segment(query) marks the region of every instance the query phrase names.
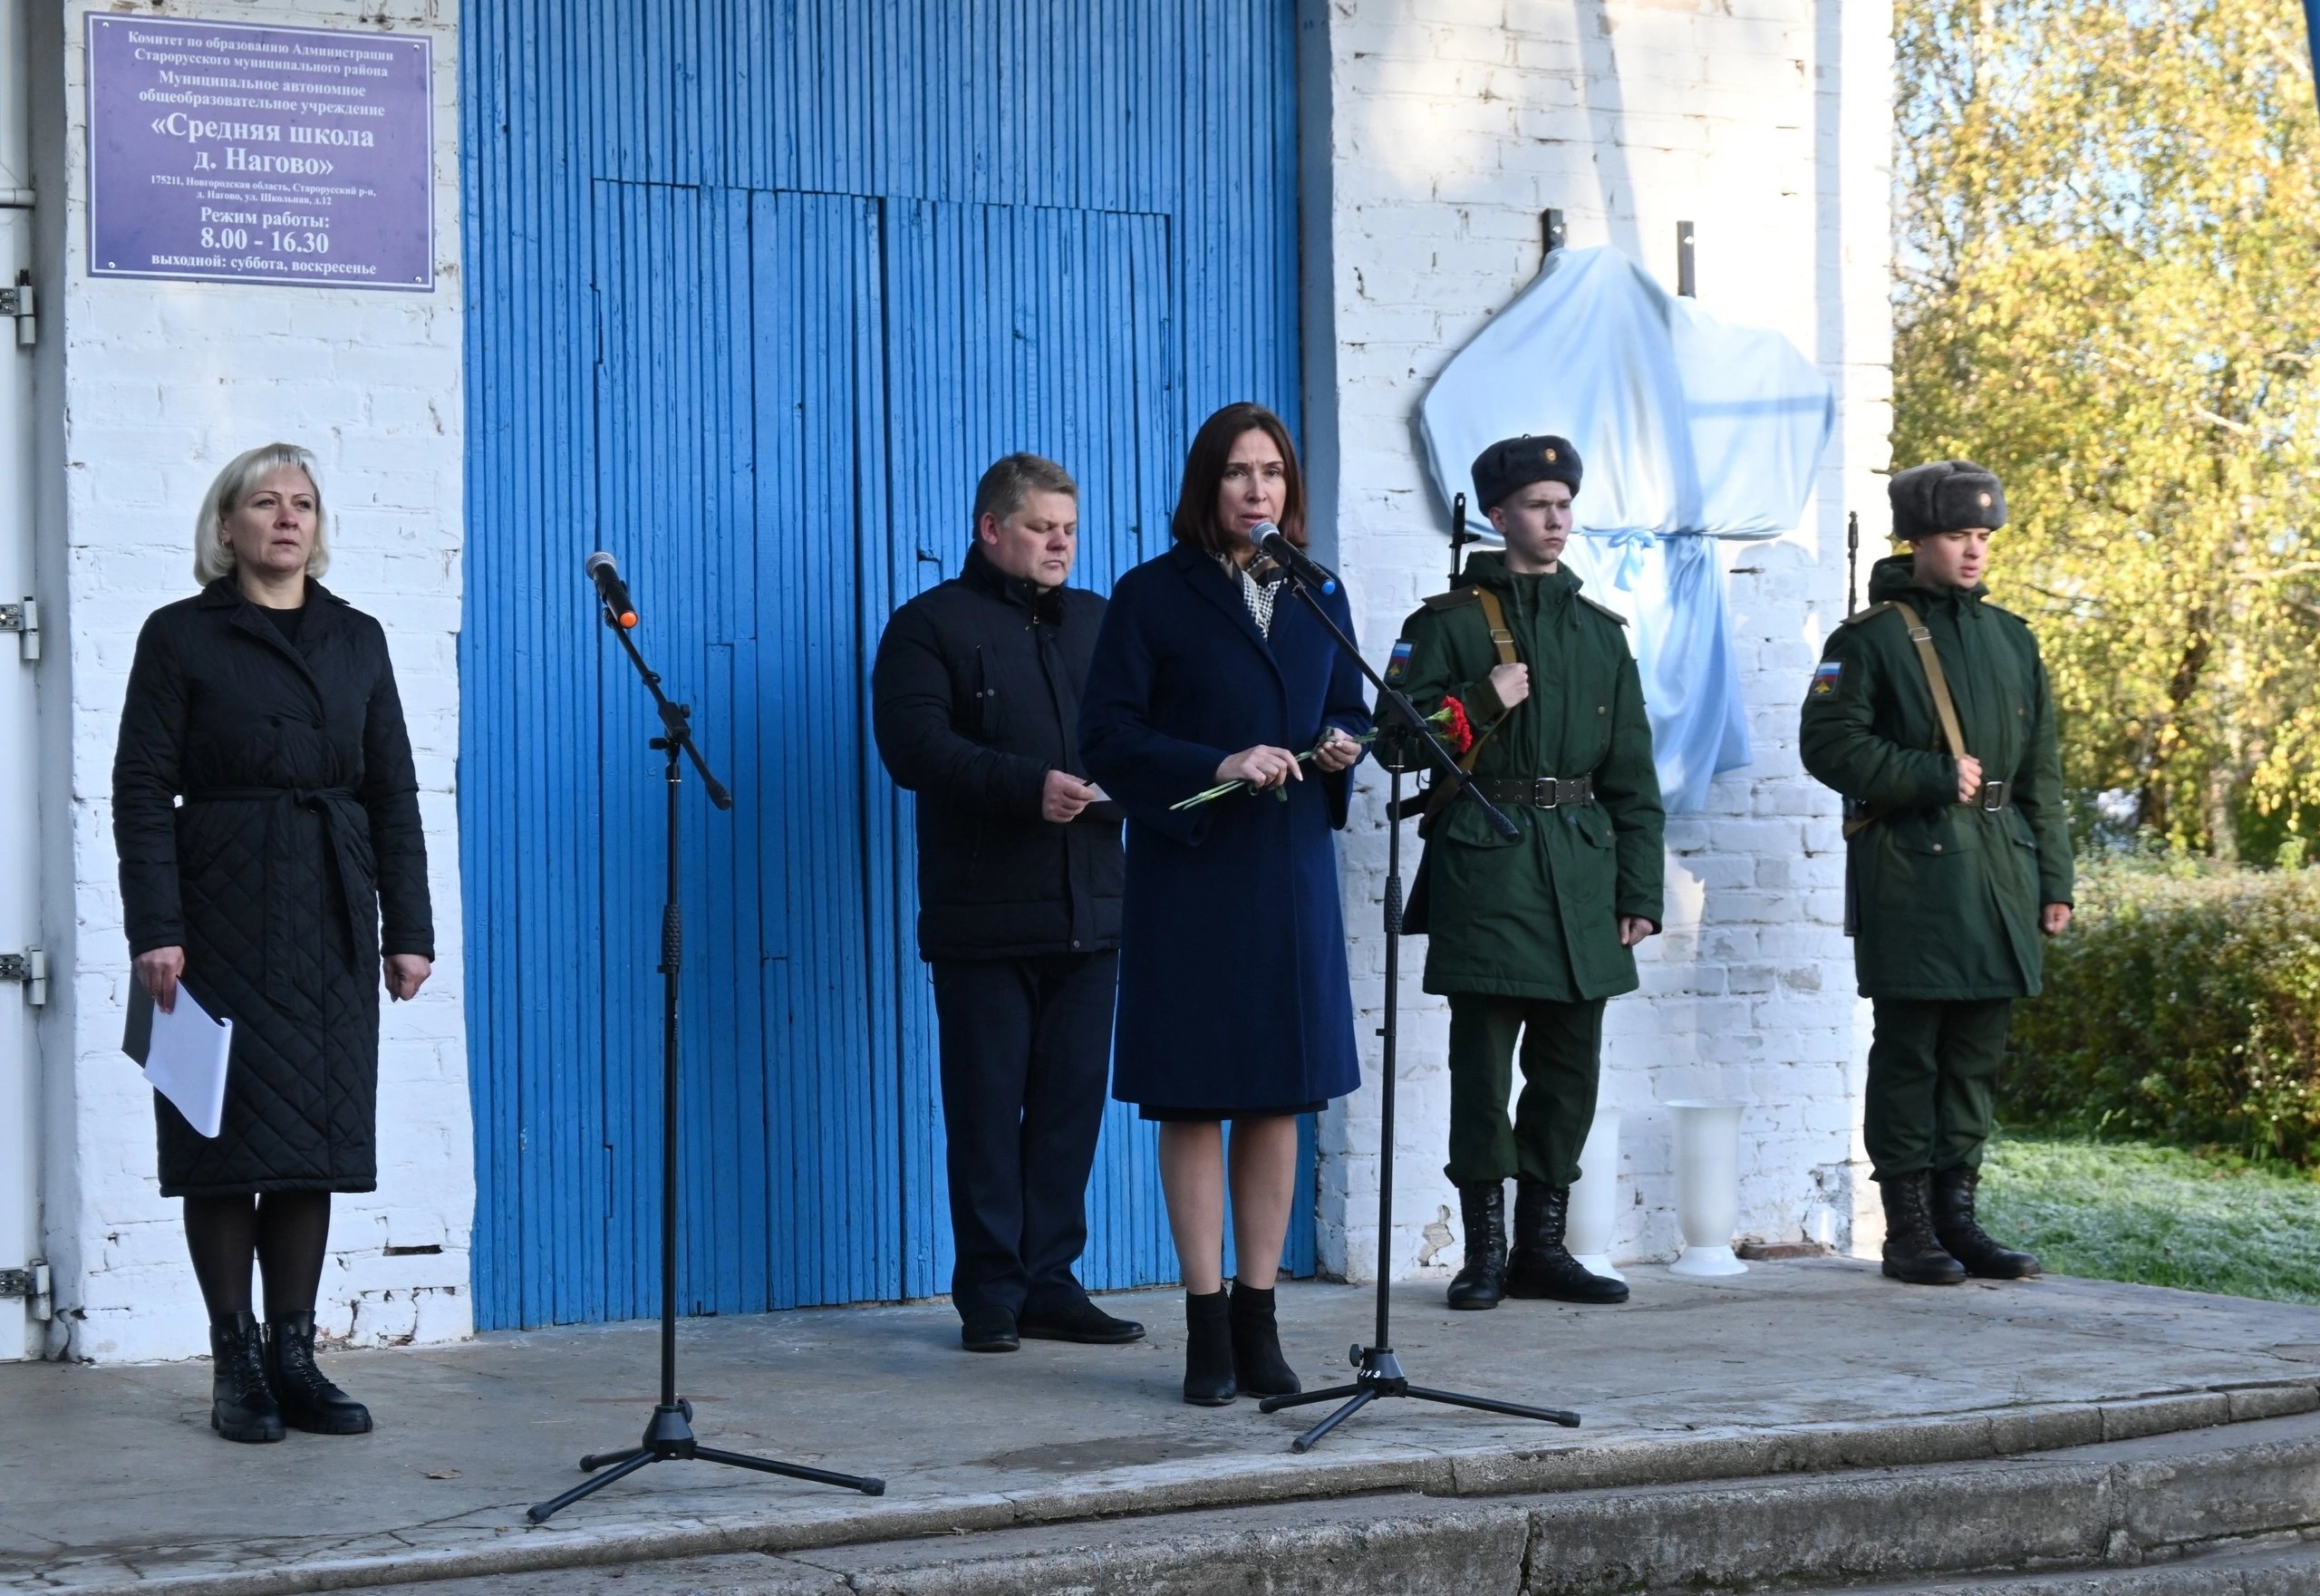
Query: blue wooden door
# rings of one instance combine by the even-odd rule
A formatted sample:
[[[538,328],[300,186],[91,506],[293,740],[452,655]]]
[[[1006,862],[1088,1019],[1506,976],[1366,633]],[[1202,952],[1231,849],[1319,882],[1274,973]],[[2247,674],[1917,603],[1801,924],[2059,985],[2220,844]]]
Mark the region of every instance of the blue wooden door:
[[[557,0],[464,0],[462,36],[469,445],[460,807],[478,1170],[476,1320],[489,1327],[642,1316],[656,1308],[658,1164],[657,903],[663,791],[643,700],[578,574],[587,549],[610,547],[634,578],[645,646],[738,797],[724,815],[687,785],[682,1302],[718,1313],[940,1292],[951,1266],[929,987],[913,947],[912,811],[878,767],[865,724],[869,659],[892,607],[957,570],[975,477],[998,454],[1026,448],[1060,459],[1083,484],[1080,582],[1098,589],[1159,548],[1190,429],[1216,403],[1255,396],[1298,421],[1292,13],[1287,0],[1123,0],[1047,9],[911,0],[874,7],[647,0],[583,16]],[[1174,1273],[1147,1127],[1116,1108],[1104,1127],[1083,1277],[1096,1287],[1152,1282]],[[1312,1268],[1310,1200],[1290,1236],[1290,1267]]]
[[[928,511],[916,536],[887,544],[894,604],[958,572],[970,537],[966,514],[980,471],[1002,454],[1025,449],[1067,463],[1080,486],[1080,547],[1073,583],[1101,592],[1165,541],[1170,465],[1162,454],[1175,401],[1165,217],[1147,214],[902,200],[888,203],[886,232],[893,482]],[[904,1289],[916,1296],[947,1290],[952,1261],[930,985],[908,941],[917,905],[908,867],[897,863],[893,948],[903,1001],[901,1045],[909,1250]],[[1124,1287],[1173,1279],[1176,1269],[1158,1194],[1154,1129],[1119,1104],[1109,1105],[1089,1195],[1090,1238],[1079,1275],[1089,1287]],[[913,799],[897,792],[881,812],[879,830],[906,859]]]
[[[636,635],[674,696],[692,701],[701,746],[736,794],[730,814],[687,794],[681,1299],[690,1311],[738,1311],[895,1296],[903,1190],[898,1166],[898,1076],[877,1040],[894,1001],[884,927],[866,910],[880,852],[863,823],[873,772],[862,723],[865,527],[883,524],[885,481],[878,202],[865,198],[602,182],[598,194],[594,460],[605,543],[617,548],[646,620]],[[600,704],[603,827],[625,845],[604,870],[605,1311],[614,1317],[652,1311],[658,1270],[659,1061],[654,952],[662,884],[653,865],[665,795],[644,744],[654,730],[650,706],[610,637],[598,637],[593,688]]]

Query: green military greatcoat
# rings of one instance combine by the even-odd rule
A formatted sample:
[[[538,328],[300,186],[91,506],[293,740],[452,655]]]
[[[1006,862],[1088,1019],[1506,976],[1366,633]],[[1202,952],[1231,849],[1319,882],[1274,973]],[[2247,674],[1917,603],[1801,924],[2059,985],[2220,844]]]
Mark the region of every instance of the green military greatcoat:
[[[1869,607],[1831,635],[1802,709],[1801,755],[1812,776],[1878,817],[1848,844],[1859,991],[1870,999],[1961,1001],[2031,997],[2042,989],[2041,904],[2073,901],[2073,862],[2062,798],[2057,736],[2048,683],[2035,638],[2025,621],[1985,599],[1983,588],[1935,590],[1917,585],[1911,556],[1880,559],[1871,572]],[[1955,760],[1943,745],[1936,709],[1919,655],[1894,600],[1912,607],[1928,629],[1955,702],[1967,752],[1981,761],[1986,781],[2007,783],[2003,808],[1958,804]]]
[[[1499,595],[1519,661],[1530,666],[1531,692],[1484,748],[1474,770],[1478,779],[1593,778],[1595,802],[1554,809],[1501,803],[1521,834],[1501,837],[1474,804],[1455,800],[1438,817],[1426,847],[1430,936],[1423,986],[1431,993],[1484,993],[1569,1003],[1610,997],[1638,987],[1635,956],[1618,939],[1619,918],[1636,915],[1658,924],[1662,914],[1664,816],[1637,667],[1618,616],[1580,595],[1580,581],[1566,570],[1545,576],[1513,576],[1495,553],[1470,556],[1460,590],[1431,601],[1404,623],[1412,651],[1404,687],[1422,714],[1438,711],[1445,696],[1458,697],[1479,734],[1503,713],[1486,679],[1499,661],[1473,585],[1486,585]]]

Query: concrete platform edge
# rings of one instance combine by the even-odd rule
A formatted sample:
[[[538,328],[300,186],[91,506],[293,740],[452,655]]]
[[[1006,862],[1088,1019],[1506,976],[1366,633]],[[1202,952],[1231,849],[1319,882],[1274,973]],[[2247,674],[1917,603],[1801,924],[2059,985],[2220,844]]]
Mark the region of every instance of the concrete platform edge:
[[[1391,1492],[1442,1497],[1532,1494],[1985,1460],[2320,1411],[2320,1381],[2286,1381],[2134,1395],[2113,1400],[1987,1409],[1909,1421],[1717,1430],[1653,1440],[1453,1453],[1401,1459],[1300,1460],[1294,1468],[1244,1466],[1104,1488],[948,1496],[863,1506],[846,1498],[801,1522],[793,1504],[779,1522],[747,1517],[610,1533],[522,1524],[514,1507],[508,1539],[488,1545],[294,1560],[270,1568],[78,1582],[60,1572],[15,1588],[70,1591],[78,1596],[276,1596],[737,1552],[779,1554],[919,1537]]]

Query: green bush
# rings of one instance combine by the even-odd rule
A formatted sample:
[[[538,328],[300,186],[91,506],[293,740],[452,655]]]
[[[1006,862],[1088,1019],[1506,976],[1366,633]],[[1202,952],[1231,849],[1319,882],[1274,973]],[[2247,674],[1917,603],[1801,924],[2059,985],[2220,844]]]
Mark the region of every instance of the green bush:
[[[2079,913],[2071,930],[2047,945],[2044,995],[2016,1008],[2003,1103],[2008,1122],[2234,1150],[2254,1159],[2320,1166],[2320,868],[2201,875],[2100,866],[2082,875]]]

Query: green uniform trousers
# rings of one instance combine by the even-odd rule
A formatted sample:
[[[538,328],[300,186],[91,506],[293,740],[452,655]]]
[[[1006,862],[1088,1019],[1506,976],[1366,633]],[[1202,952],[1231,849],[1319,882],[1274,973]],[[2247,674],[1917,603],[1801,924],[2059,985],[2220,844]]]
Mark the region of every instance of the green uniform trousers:
[[[1864,1141],[1876,1177],[1977,1167],[1994,1126],[1995,1089],[2006,1040],[2012,999],[1952,1001],[1873,999],[1873,1038],[1869,1055],[1864,1123]]]
[[[1599,1084],[1603,999],[1566,1002],[1478,993],[1452,993],[1449,1064],[1451,1088],[1448,1178],[1460,1185],[1502,1182],[1511,1176],[1563,1187],[1574,1184],[1580,1174],[1579,1158],[1593,1119]],[[1524,1084],[1511,1124],[1507,1109],[1518,1040]]]

